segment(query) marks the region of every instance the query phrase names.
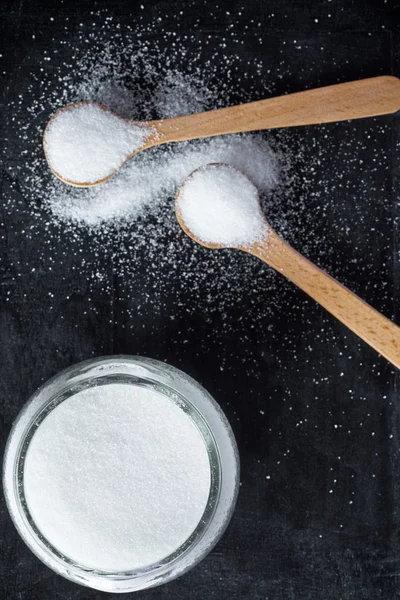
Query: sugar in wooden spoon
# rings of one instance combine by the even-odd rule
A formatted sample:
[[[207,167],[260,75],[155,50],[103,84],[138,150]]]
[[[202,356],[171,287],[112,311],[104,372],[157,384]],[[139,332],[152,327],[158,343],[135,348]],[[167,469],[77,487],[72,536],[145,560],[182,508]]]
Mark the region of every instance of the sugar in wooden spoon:
[[[211,111],[169,119],[144,122],[124,120],[98,104],[83,102],[69,105],[59,110],[52,118],[45,129],[43,141],[46,157],[53,173],[66,183],[79,187],[88,187],[107,181],[131,157],[140,151],[160,144],[255,130],[306,125],[374,116],[395,112],[400,109],[400,80],[389,75],[321,88]]]
[[[371,307],[345,287],[309,261],[283,241],[267,222],[261,210],[257,189],[244,174],[230,166],[219,163],[215,163],[201,167],[195,171],[185,180],[177,194],[175,206],[177,219],[185,233],[195,241],[208,248],[218,249],[225,248],[236,248],[256,256],[284,275],[325,308],[339,320],[397,367],[400,368],[400,328]]]

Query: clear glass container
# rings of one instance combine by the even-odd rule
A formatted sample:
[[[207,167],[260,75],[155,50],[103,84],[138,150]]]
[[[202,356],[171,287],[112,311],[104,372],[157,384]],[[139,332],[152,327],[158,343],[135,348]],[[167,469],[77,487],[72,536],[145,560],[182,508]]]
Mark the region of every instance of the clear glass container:
[[[65,370],[47,382],[33,394],[21,411],[10,433],[4,457],[3,478],[6,502],[13,521],[22,538],[36,556],[57,573],[77,583],[108,592],[129,592],[163,584],[179,576],[190,569],[207,555],[222,535],[231,518],[236,501],[239,482],[239,461],[236,443],[230,426],[218,404],[197,382],[183,372],[164,363],[147,358],[124,356],[98,358],[80,363]],[[145,568],[127,572],[105,572],[87,568],[63,555],[47,540],[38,528],[29,512],[24,491],[24,462],[31,439],[45,417],[64,400],[85,389],[108,383],[129,383],[152,388],[178,404],[192,420],[203,437],[208,453],[210,463],[211,479],[209,498],[201,520],[192,535],[174,553],[155,564]]]

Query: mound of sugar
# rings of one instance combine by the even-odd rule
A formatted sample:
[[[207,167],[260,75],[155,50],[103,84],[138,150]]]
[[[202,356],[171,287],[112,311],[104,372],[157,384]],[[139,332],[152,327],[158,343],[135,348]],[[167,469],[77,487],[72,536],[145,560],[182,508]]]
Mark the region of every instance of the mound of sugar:
[[[228,165],[218,164],[210,164],[202,167],[190,175],[184,183],[177,198],[177,210],[182,220],[194,237],[208,244],[216,244],[229,247],[244,246],[250,245],[262,237],[266,229],[263,215],[260,208],[257,189],[245,175],[236,169]]]
[[[120,167],[129,154],[143,145],[148,137],[151,131],[146,125],[137,124],[124,120],[98,105],[89,103],[80,103],[59,111],[49,123],[45,131],[44,144],[47,159],[52,170],[63,179],[72,183],[93,183],[107,177]]]

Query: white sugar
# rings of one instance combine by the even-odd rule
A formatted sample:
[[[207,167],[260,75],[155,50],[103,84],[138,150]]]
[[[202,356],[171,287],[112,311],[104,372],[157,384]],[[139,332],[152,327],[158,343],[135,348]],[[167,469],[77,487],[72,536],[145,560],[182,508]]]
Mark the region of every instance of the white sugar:
[[[261,192],[268,191],[277,185],[277,160],[268,143],[259,135],[234,135],[193,142],[176,144],[144,151],[129,161],[120,172],[104,184],[86,189],[72,188],[61,183],[54,178],[50,186],[45,192],[45,202],[56,219],[62,222],[76,223],[94,229],[111,225],[124,221],[133,221],[147,209],[157,209],[169,193],[173,198],[181,182],[194,170],[210,162],[221,162],[228,163],[244,172],[256,185]]]
[[[197,170],[183,183],[178,199],[178,206],[182,219],[189,230],[200,240],[206,243],[218,244],[224,246],[246,246],[261,238],[265,232],[265,222],[259,204],[259,199],[257,189],[254,185],[244,174],[228,165],[210,164]]]
[[[60,176],[67,181],[79,183],[98,181],[108,176],[118,169],[130,153],[143,145],[150,132],[148,127],[126,121],[94,104],[81,104],[59,111],[50,122],[45,133],[45,150],[51,168]]]
[[[300,138],[284,130],[217,137],[204,140],[162,145],[142,152],[130,159],[119,172],[106,183],[92,188],[77,188],[64,184],[50,173],[42,152],[43,127],[59,107],[84,100],[101,104],[123,118],[144,121],[187,114],[277,95],[276,79],[270,77],[269,65],[246,55],[244,64],[240,36],[237,41],[239,52],[227,55],[223,38],[215,46],[215,59],[204,65],[205,42],[194,31],[193,36],[179,36],[174,32],[163,31],[168,44],[159,40],[159,22],[149,22],[144,26],[107,20],[105,14],[97,15],[89,47],[82,34],[80,50],[68,54],[65,41],[53,40],[53,59],[64,57],[56,71],[41,68],[40,61],[32,65],[30,92],[22,105],[11,100],[9,135],[3,146],[6,168],[13,190],[4,192],[4,215],[19,214],[21,224],[29,218],[24,235],[42,237],[44,241],[37,251],[35,277],[41,276],[41,265],[48,265],[48,277],[55,262],[65,267],[67,289],[54,287],[70,301],[71,286],[67,275],[71,268],[86,274],[89,298],[85,312],[89,315],[104,311],[97,301],[99,291],[108,299],[115,298],[113,273],[124,285],[125,301],[119,306],[129,331],[152,311],[158,314],[171,294],[178,299],[172,308],[171,319],[181,320],[181,310],[191,313],[202,310],[208,319],[217,313],[225,316],[220,326],[226,331],[237,325],[235,310],[238,296],[245,294],[252,309],[246,314],[249,321],[263,323],[267,315],[273,315],[286,292],[274,275],[240,253],[205,252],[181,233],[174,213],[174,200],[180,184],[194,169],[211,162],[225,162],[238,168],[254,182],[260,194],[262,206],[275,228],[289,240],[300,231],[310,252],[315,240],[304,225],[309,201],[307,190],[311,180],[320,170],[316,153],[305,153]],[[261,303],[260,290],[273,292],[268,303]],[[31,158],[21,163],[19,150],[22,146]],[[23,273],[25,265],[22,253],[15,266]],[[196,302],[180,303],[188,294],[195,294]],[[249,352],[243,362],[249,366],[254,359]],[[247,63],[252,76],[243,78]],[[56,309],[57,300],[51,301],[50,310]],[[300,175],[306,163],[308,176]],[[18,193],[20,187],[24,200],[21,205]]]
[[[109,384],[82,391],[60,404],[42,422],[32,438],[26,457],[24,477],[24,489],[29,509],[36,524],[51,544],[68,557],[84,566],[107,571],[120,571],[141,568],[155,563],[168,556],[184,543],[199,523],[208,499],[210,487],[210,468],[207,450],[201,434],[186,413],[170,399],[155,391],[127,384]]]

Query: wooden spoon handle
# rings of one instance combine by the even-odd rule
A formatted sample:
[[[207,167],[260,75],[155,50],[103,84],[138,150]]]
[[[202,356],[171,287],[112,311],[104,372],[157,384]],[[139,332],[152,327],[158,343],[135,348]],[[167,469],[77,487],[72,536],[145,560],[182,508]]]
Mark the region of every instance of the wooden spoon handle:
[[[324,123],[393,113],[400,109],[400,79],[390,76],[378,77],[324,87],[236,106],[181,117],[149,122],[156,132],[148,146],[168,142],[188,140],[240,132]]]
[[[333,315],[394,365],[400,369],[400,328],[366,303],[353,293],[292,248],[279,237],[275,232],[271,231],[265,242],[256,244],[248,251],[261,259],[284,275],[325,308]]]

